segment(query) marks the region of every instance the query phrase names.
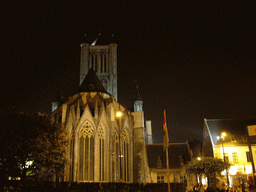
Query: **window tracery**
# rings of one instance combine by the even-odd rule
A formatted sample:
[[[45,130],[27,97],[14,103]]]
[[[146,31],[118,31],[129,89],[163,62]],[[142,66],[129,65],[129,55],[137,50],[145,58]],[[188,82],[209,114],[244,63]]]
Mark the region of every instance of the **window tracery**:
[[[81,129],[80,130],[79,135],[80,139],[83,135],[83,137],[89,136],[87,137],[92,137],[94,135],[94,131],[92,126],[87,120]]]
[[[122,178],[120,178],[124,181],[129,181],[129,154],[130,156],[129,151],[129,136],[126,128],[123,132],[122,136],[121,153],[121,162]]]
[[[79,179],[80,181],[93,180],[94,178],[94,131],[93,127],[90,122],[86,121],[82,127],[79,132]]]
[[[119,158],[119,138],[117,132],[118,131],[115,131],[112,137],[112,158],[113,156],[112,165],[112,174],[113,178],[112,179],[113,181],[117,181],[119,176],[119,161],[120,163]]]

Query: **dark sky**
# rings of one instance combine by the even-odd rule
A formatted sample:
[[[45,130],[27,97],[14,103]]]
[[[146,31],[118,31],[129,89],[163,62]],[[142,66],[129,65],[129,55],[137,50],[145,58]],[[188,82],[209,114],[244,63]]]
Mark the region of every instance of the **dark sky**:
[[[132,89],[134,80],[138,81],[140,93],[144,103],[145,119],[152,120],[153,138],[156,143],[162,142],[162,130],[163,110],[167,109],[167,120],[170,142],[185,142],[195,138],[202,139],[203,118],[219,119],[234,118],[256,118],[256,83],[255,50],[256,46],[255,37],[255,1],[126,1],[127,3],[120,1],[41,1],[9,1],[3,0],[1,4],[1,66],[0,70],[1,80],[1,106],[15,105],[20,109],[26,108],[34,112],[39,111],[50,112],[57,90],[66,98],[74,93],[79,87],[80,43],[90,43],[96,38],[100,28],[101,36],[113,34],[118,47],[118,96],[119,102],[128,108],[133,107],[133,100]]]

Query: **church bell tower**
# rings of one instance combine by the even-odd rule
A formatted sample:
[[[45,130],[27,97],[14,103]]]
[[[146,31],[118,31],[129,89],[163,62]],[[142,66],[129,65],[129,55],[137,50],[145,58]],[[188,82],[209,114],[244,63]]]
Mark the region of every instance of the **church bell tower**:
[[[81,46],[81,50],[80,71],[80,85],[81,85],[90,68],[93,68],[107,92],[114,96],[114,97],[117,101],[117,44],[111,43],[107,45],[99,45],[98,43],[100,39],[100,33],[98,37],[91,45],[90,45],[86,43],[82,43]]]

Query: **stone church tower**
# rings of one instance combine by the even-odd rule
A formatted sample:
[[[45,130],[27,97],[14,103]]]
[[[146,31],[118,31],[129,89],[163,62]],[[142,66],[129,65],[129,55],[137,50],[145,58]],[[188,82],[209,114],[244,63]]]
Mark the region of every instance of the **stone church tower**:
[[[67,157],[68,161],[65,166],[65,181],[84,182],[124,182],[128,183],[135,182],[149,182],[149,171],[146,147],[146,141],[152,141],[151,122],[147,121],[145,126],[141,97],[137,95],[134,112],[128,110],[117,102],[117,85],[116,44],[102,45],[96,45],[96,41],[91,45],[84,43],[81,46],[81,57],[80,86],[76,93],[60,106],[56,106],[56,101],[53,105],[53,111],[51,115],[52,121],[59,123],[64,126],[69,138],[69,143],[67,147]]]
[[[108,45],[98,45],[97,42],[101,36],[99,35],[97,39],[90,45],[86,43],[81,44],[81,50],[80,71],[80,85],[81,85],[90,68],[91,68],[95,71],[107,92],[114,96],[114,97],[117,101],[117,45],[113,43],[112,43]]]

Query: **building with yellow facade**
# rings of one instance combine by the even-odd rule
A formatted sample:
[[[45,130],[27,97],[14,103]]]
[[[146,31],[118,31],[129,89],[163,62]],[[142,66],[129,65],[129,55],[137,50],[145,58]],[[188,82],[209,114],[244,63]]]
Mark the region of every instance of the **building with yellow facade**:
[[[256,134],[253,134],[253,130],[256,129],[256,119],[204,119],[204,133],[202,155],[211,157],[220,158],[227,162],[231,162],[231,168],[227,171],[222,172],[221,175],[216,177],[217,188],[222,182],[229,184],[230,187],[235,187],[244,185],[247,186],[252,185],[253,173],[255,173],[255,169],[253,171],[253,164],[255,168],[256,157]],[[249,135],[247,134],[249,129]]]

